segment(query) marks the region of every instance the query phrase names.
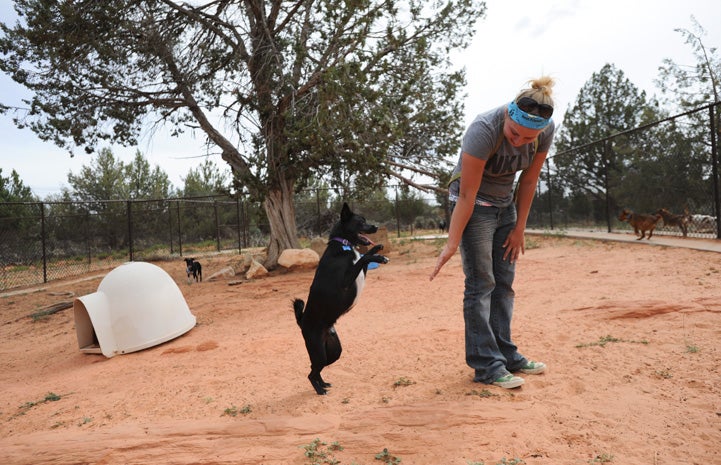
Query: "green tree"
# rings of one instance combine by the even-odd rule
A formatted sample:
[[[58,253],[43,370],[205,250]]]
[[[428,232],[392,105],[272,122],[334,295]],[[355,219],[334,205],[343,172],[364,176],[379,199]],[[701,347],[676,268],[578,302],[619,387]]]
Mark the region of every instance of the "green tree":
[[[126,191],[124,198],[131,199],[164,199],[170,196],[172,186],[166,173],[157,165],[151,169],[150,164],[140,151],[136,151],[135,157],[132,162],[123,166],[124,186],[123,186]]]
[[[703,182],[706,162],[703,155],[703,150],[698,151],[698,141],[688,136],[685,120],[672,119],[636,132],[629,139],[626,150],[616,155],[622,157],[623,163],[615,175],[615,180],[611,183],[613,206],[618,207],[627,206],[642,211],[653,212],[662,207],[668,208],[678,214],[701,198],[710,198]]]
[[[605,216],[605,201],[607,190],[620,182],[620,173],[627,162],[628,155],[634,149],[628,136],[616,137],[611,145],[604,143],[592,143],[652,121],[657,114],[647,99],[645,91],[641,91],[625,77],[624,73],[611,64],[606,64],[600,71],[593,74],[580,91],[573,106],[566,112],[561,129],[555,139],[556,155],[552,159],[555,168],[554,187],[562,188],[570,197],[587,196],[596,204],[596,219]]]
[[[90,165],[83,165],[79,173],[75,174],[69,172],[67,178],[70,188],[63,187],[62,193],[67,191],[69,200],[84,201],[99,201],[98,208],[102,208],[104,200],[124,200],[128,191],[124,178],[125,172],[123,162],[115,157],[110,149],[104,147],[96,157],[91,160]]]
[[[68,198],[75,201],[94,202],[99,205],[104,204],[106,200],[150,199],[162,199],[170,196],[171,186],[168,176],[157,166],[152,169],[142,153],[138,151],[131,163],[127,164],[116,158],[109,148],[102,148],[96,157],[92,159],[89,165],[82,166],[79,174],[68,173],[68,181],[70,189],[64,188],[68,193]]]
[[[179,193],[181,197],[191,197],[215,195],[228,192],[229,179],[226,172],[221,171],[217,165],[211,159],[206,159],[201,165],[196,168],[191,168],[184,179],[184,186]]]
[[[2,173],[2,169],[0,166],[0,202],[34,202],[39,200],[34,196],[30,187],[24,184],[16,170],[13,169],[8,177],[4,177]]]
[[[403,225],[408,225],[416,228],[427,229],[435,229],[437,226],[437,219],[433,207],[415,191],[404,186],[396,190],[396,214]]]
[[[170,196],[171,185],[167,175],[158,167],[151,168],[141,152],[137,152],[132,162],[127,164],[116,158],[109,148],[102,148],[96,157],[92,159],[89,165],[82,166],[78,175],[71,172],[67,176],[69,187],[62,188],[60,198],[67,202],[82,202],[72,205],[64,206],[60,205],[54,208],[56,215],[69,218],[80,217],[93,218],[97,229],[104,239],[105,243],[112,249],[128,245],[127,228],[128,200],[164,199]],[[149,219],[140,223],[138,227],[151,227]],[[152,221],[161,221],[159,211]]]
[[[169,0],[137,0],[52,2],[31,0],[15,0],[15,7],[21,19],[15,26],[2,25],[0,68],[33,92],[28,114],[16,121],[62,147],[83,146],[89,153],[106,140],[132,146],[146,124],[168,123],[178,134],[190,126],[202,132],[232,168],[238,184],[263,203],[271,231],[267,265],[274,266],[281,250],[298,246],[293,200],[297,185],[304,186],[310,178],[328,177],[329,182],[357,186],[378,185],[391,176],[414,184],[419,174],[434,174],[446,169],[446,158],[455,155],[461,130],[459,94],[464,83],[464,73],[451,71],[448,52],[468,45],[476,22],[485,12],[485,3],[479,0],[449,0],[443,3],[414,0],[307,1],[295,0],[180,2]]]
[[[24,231],[33,224],[37,222],[36,218],[39,214],[38,206],[24,205],[18,202],[38,202],[37,197],[33,195],[31,189],[22,182],[18,173],[13,169],[8,177],[3,176],[2,169],[0,167],[0,232],[5,231],[10,231],[18,234],[18,237],[22,237]]]

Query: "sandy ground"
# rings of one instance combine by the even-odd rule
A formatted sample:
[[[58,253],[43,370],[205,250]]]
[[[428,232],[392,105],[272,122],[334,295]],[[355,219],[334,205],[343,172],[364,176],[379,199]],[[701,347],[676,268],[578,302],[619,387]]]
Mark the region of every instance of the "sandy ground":
[[[28,316],[58,301],[95,292],[101,278],[60,282],[0,299],[0,464],[225,464],[304,465],[313,463],[438,465],[553,464],[721,464],[721,254],[674,248],[555,238],[528,238],[531,246],[519,263],[514,337],[525,356],[548,363],[547,374],[526,377],[526,385],[513,391],[475,383],[463,355],[462,272],[457,254],[431,284],[427,279],[441,242],[395,242],[388,264],[371,271],[360,303],[336,325],[345,349],[340,360],[323,372],[334,385],[327,396],[317,396],[306,378],[310,364],[290,306],[292,297],[306,297],[313,270],[284,273],[232,286],[230,279],[187,285],[183,263],[158,263],[175,279],[199,324],[177,339],[146,350],[111,358],[79,352],[71,308],[37,320]],[[228,256],[202,260],[206,277],[229,261]]]

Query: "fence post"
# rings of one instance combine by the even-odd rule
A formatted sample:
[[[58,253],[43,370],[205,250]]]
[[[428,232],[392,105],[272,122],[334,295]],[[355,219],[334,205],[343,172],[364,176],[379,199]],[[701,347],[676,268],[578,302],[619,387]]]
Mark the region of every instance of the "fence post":
[[[547,176],[548,198],[549,217],[550,229],[552,230],[554,229],[553,212],[552,187],[552,181],[550,167],[550,162],[547,157],[545,161]]]
[[[605,213],[607,225],[607,232],[611,233],[610,200],[609,190],[608,173],[608,169],[609,151],[610,141],[606,139],[604,142],[602,158],[603,157],[604,182],[605,198]]]
[[[180,206],[180,201],[177,201],[176,204],[177,215],[178,233],[178,238],[179,254],[182,258],[183,255],[182,248],[182,229],[181,225]]]
[[[248,248],[248,236],[249,232],[248,217],[247,211],[248,207],[244,200],[241,204],[241,211],[243,226],[243,244],[244,248]]]
[[[718,156],[716,132],[718,128],[716,128],[715,108],[712,104],[709,108],[709,114],[711,134],[711,149],[712,165],[713,181],[714,203],[716,222],[716,229],[717,239],[721,239],[721,208],[719,194],[719,179]]]
[[[128,233],[129,255],[129,261],[134,261],[133,245],[132,222],[132,206],[131,200],[127,200],[127,213]]]
[[[317,207],[316,216],[316,221],[317,235],[320,236],[322,235],[321,226],[320,199],[319,194],[320,190],[321,189],[317,188],[315,189],[316,195],[316,209]]]
[[[167,200],[168,204],[168,210],[167,208],[168,214],[168,230],[170,246],[170,254],[172,255],[174,250],[173,249],[173,245],[172,218],[172,200],[169,199]]]
[[[218,205],[217,200],[214,199],[213,202],[215,219],[216,227],[216,247],[218,252],[220,252],[221,251],[220,232],[219,217],[218,212]]]
[[[87,256],[87,268],[89,272],[91,270],[92,262],[91,236],[91,230],[90,211],[86,210],[84,219],[85,225],[84,229],[85,241]]]
[[[44,206],[43,202],[40,202],[39,205],[41,217],[41,237],[42,251],[43,273],[43,283],[47,283],[47,266],[46,243],[46,238],[45,217]]]
[[[237,225],[237,238],[238,248],[239,254],[242,253],[241,240],[241,211],[240,198],[238,195],[236,198],[236,203]]]
[[[398,190],[396,186],[395,191],[395,213],[396,219],[397,233],[397,237],[400,238],[401,236],[400,221],[400,217],[398,201]]]

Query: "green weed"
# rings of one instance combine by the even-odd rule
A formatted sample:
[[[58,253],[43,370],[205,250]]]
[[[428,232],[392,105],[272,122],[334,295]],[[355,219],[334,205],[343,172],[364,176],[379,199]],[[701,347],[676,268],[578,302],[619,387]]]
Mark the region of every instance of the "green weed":
[[[415,382],[407,378],[404,377],[400,377],[393,385],[394,388],[402,386],[407,386],[411,385],[416,384]]]
[[[381,461],[387,465],[396,465],[401,463],[401,459],[393,455],[389,452],[387,448],[384,448],[382,452],[376,454],[375,459]]]
[[[486,398],[490,397],[499,396],[498,394],[493,393],[487,389],[484,389],[480,391],[474,389],[466,393],[467,396],[476,396],[476,395],[482,398]]]
[[[250,405],[246,405],[240,409],[233,405],[230,407],[225,409],[222,416],[229,416],[236,417],[239,413],[242,414],[248,414],[252,412],[252,410]]]
[[[43,399],[39,401],[27,402],[19,407],[23,412],[23,413],[28,410],[38,405],[43,404],[48,402],[52,402],[59,401],[62,397],[52,392],[49,392]]]
[[[304,454],[310,461],[307,465],[323,465],[321,464],[337,465],[341,462],[333,457],[335,451],[343,451],[343,447],[338,442],[334,442],[329,445],[317,438],[307,445],[303,446],[305,451]]]
[[[647,345],[649,342],[645,340],[639,340],[641,341],[633,340],[626,340],[613,337],[609,335],[600,337],[598,341],[589,343],[581,343],[574,346],[577,348],[583,348],[587,347],[596,346],[604,347],[608,343],[634,343],[643,344]]]
[[[521,465],[527,463],[523,460],[518,458],[514,458],[509,460],[504,457],[496,465]]]

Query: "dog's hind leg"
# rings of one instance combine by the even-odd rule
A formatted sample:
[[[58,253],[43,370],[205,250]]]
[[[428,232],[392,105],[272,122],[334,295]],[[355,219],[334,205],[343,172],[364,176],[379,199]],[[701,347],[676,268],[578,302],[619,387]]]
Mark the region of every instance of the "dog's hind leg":
[[[327,335],[325,343],[326,355],[327,361],[327,365],[330,365],[339,359],[342,353],[342,349],[340,341],[336,331],[334,327],[332,327],[327,331]]]
[[[314,328],[309,330],[303,329],[303,335],[305,340],[306,346],[311,362],[311,369],[308,378],[318,395],[324,395],[327,393],[326,388],[331,386],[325,382],[321,376],[321,370],[327,365],[326,346],[325,336],[323,328]]]

